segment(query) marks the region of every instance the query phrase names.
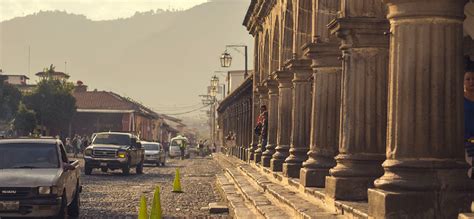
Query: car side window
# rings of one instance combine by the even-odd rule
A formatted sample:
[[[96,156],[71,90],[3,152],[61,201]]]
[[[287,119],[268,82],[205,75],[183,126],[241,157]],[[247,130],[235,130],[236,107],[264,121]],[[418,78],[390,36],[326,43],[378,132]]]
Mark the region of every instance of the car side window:
[[[67,155],[65,151],[64,147],[61,143],[59,146],[61,155],[61,159],[63,163],[69,163],[68,160]]]

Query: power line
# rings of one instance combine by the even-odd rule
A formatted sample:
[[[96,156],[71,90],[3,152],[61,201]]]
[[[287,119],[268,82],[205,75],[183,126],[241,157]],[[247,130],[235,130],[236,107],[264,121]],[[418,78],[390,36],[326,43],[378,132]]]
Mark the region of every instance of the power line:
[[[191,110],[186,112],[171,114],[165,114],[168,115],[181,115],[191,113],[202,109],[206,107],[210,106],[210,104],[206,105],[203,105],[203,106],[196,109]]]

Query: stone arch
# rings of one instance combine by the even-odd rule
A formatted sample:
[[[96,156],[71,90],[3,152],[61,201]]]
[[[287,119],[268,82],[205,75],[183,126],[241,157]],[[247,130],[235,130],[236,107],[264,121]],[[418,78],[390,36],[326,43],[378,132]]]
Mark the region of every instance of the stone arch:
[[[270,67],[269,72],[273,72],[274,71],[279,70],[280,64],[280,21],[278,15],[274,21],[273,29],[272,27],[273,33],[271,51]]]
[[[280,62],[282,67],[286,61],[292,58],[293,48],[293,40],[294,24],[293,9],[292,0],[287,0],[286,2],[286,6],[283,13],[284,14],[283,23],[282,33],[281,54]]]
[[[301,48],[304,44],[311,42],[312,34],[312,16],[313,10],[312,1],[306,0],[298,0],[296,10],[294,10],[296,23],[296,31],[294,31],[294,45],[293,52],[297,54],[298,58],[303,56]]]

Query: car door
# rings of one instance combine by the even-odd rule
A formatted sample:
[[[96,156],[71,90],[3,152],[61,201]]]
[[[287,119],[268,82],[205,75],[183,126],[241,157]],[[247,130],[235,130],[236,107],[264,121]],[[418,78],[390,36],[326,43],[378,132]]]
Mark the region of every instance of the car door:
[[[76,185],[76,184],[75,180],[77,176],[75,176],[76,172],[76,171],[71,170],[67,170],[64,166],[69,165],[69,161],[63,145],[59,143],[58,147],[59,147],[61,163],[61,168],[63,169],[62,173],[65,180],[64,183],[64,187],[66,190],[66,196],[68,203],[69,204],[73,199],[75,191]]]

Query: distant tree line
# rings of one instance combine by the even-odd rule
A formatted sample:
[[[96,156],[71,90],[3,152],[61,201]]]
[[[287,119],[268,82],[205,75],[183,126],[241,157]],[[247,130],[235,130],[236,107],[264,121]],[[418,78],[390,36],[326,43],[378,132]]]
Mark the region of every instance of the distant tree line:
[[[0,78],[0,120],[10,124],[11,128],[17,135],[22,136],[34,134],[51,135],[65,135],[71,121],[76,111],[76,101],[72,94],[74,88],[73,84],[64,80],[54,79],[51,75],[54,71],[54,65],[44,70],[50,76],[43,79],[39,82],[33,92],[29,93],[21,93],[16,87],[5,82],[5,78]]]

